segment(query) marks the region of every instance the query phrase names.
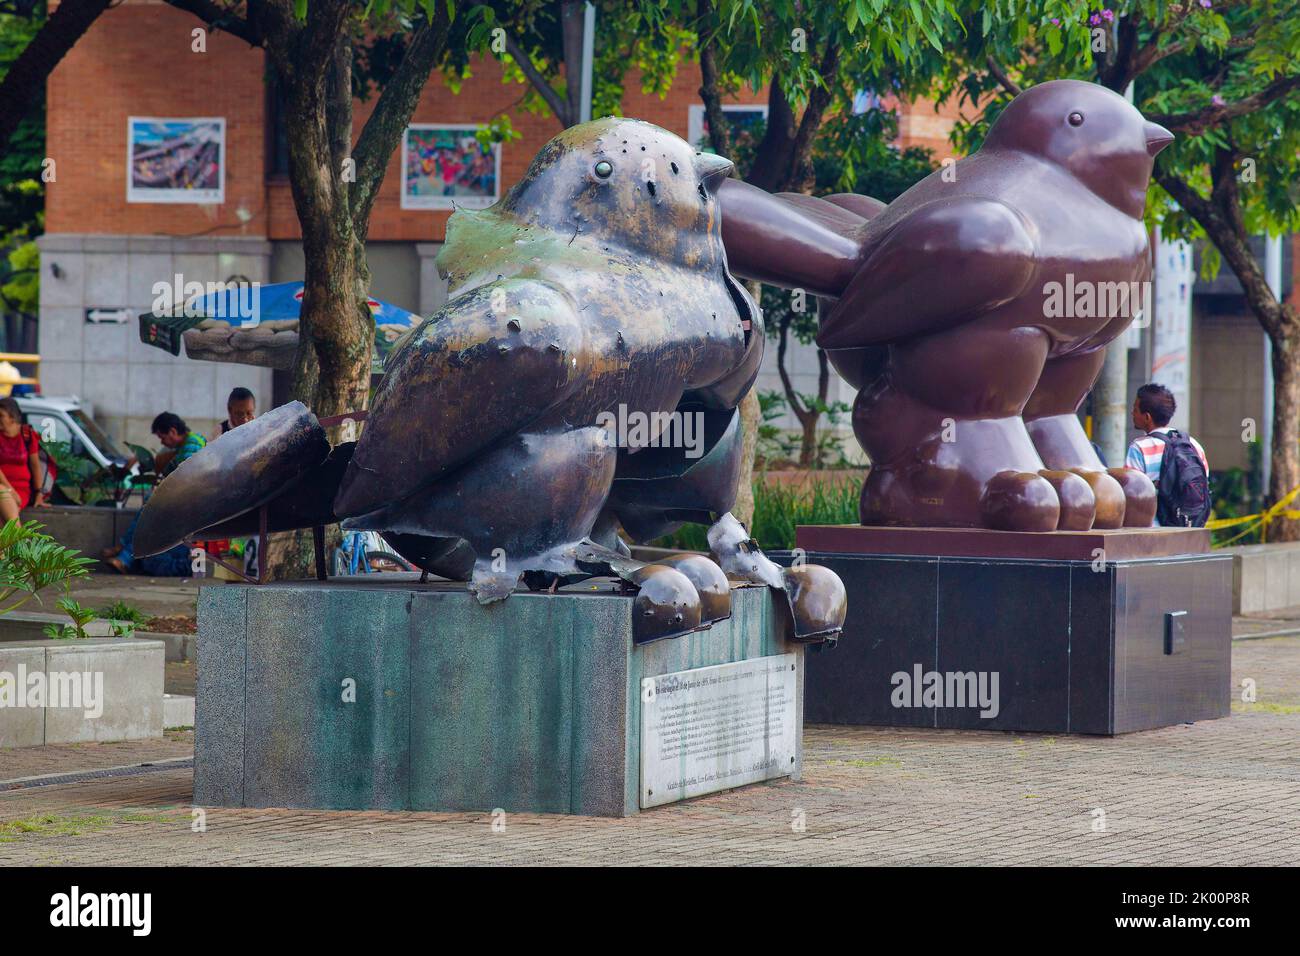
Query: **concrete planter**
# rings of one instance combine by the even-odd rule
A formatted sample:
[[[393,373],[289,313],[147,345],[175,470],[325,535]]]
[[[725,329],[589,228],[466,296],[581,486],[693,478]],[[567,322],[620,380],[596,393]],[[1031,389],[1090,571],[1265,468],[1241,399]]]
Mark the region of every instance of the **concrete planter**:
[[[49,623],[64,624],[70,622],[66,615],[35,612],[17,611],[0,617],[0,645],[20,641],[33,641],[46,639],[44,629]],[[193,634],[175,634],[137,630],[132,633],[132,638],[162,642],[166,647],[166,662],[182,662],[194,660],[197,635]],[[112,637],[110,621],[96,620],[87,625],[88,637]]]
[[[1219,553],[1232,555],[1233,560],[1233,613],[1237,615],[1260,614],[1300,605],[1300,543],[1278,543],[1222,548]]]
[[[6,641],[0,647],[0,748],[94,741],[117,741],[161,736],[163,728],[164,645],[158,641],[129,638],[94,638],[79,640]]]
[[[44,526],[44,531],[66,547],[75,549],[98,562],[91,570],[103,570],[107,567],[98,561],[102,549],[115,546],[133,521],[139,509],[120,509],[113,507],[79,506],[52,506],[24,510],[20,516],[23,521],[36,521]]]

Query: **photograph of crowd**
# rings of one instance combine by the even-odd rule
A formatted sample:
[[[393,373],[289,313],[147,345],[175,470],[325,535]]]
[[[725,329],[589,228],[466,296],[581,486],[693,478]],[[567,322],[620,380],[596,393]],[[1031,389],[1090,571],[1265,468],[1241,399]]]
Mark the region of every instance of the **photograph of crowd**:
[[[188,119],[129,117],[128,122],[128,202],[171,203],[219,203],[224,202],[225,118],[200,118]]]
[[[500,144],[484,147],[475,136],[476,126],[413,124],[407,127],[403,142],[403,177],[401,205],[404,209],[486,208],[499,198]]]

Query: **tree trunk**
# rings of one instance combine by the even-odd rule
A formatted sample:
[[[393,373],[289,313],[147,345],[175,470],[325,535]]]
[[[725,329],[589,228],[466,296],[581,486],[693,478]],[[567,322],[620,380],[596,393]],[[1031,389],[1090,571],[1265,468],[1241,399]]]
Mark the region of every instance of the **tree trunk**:
[[[1247,303],[1273,344],[1274,410],[1270,485],[1266,504],[1273,505],[1300,482],[1300,316],[1294,307],[1278,301],[1269,287],[1263,271],[1250,248],[1240,201],[1236,164],[1241,157],[1232,150],[1219,149],[1211,161],[1211,194],[1208,200],[1183,181],[1157,171],[1154,177],[1172,198],[1197,221],[1240,281]],[[1269,541],[1300,541],[1300,521],[1280,517],[1268,530]]]
[[[1272,448],[1265,451],[1271,456],[1270,486],[1268,490],[1268,501],[1275,504],[1300,483],[1300,417],[1300,351],[1297,347],[1296,329],[1291,329],[1291,334],[1285,337],[1270,336],[1272,343],[1272,365],[1274,380],[1274,402]],[[1300,541],[1300,521],[1280,517],[1268,528],[1268,541]],[[1293,501],[1289,508],[1300,511],[1300,505]]]
[[[752,527],[755,504],[753,488],[753,469],[756,453],[758,432],[761,421],[761,407],[755,390],[751,388],[744,397],[739,406],[742,431],[742,462],[737,484],[737,491],[732,513],[747,529]]]

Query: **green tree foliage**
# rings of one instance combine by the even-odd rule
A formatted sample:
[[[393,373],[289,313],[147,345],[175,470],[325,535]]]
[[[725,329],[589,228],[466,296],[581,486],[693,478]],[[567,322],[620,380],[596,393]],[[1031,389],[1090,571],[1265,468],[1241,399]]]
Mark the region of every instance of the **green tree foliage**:
[[[1273,295],[1248,240],[1258,233],[1285,234],[1300,228],[1300,3],[1295,0],[1134,0],[1100,7],[1058,0],[1043,3],[999,0],[961,5],[961,27],[950,35],[954,55],[947,61],[944,80],[947,91],[982,109],[976,121],[958,131],[967,146],[974,145],[1011,95],[1022,87],[1063,76],[1090,80],[1122,93],[1132,84],[1137,108],[1178,137],[1157,159],[1148,217],[1168,237],[1209,240],[1202,265],[1211,273],[1225,262],[1240,282],[1247,303],[1272,343],[1275,391],[1269,498],[1274,503],[1300,483],[1300,312]],[[1300,540],[1300,521],[1279,520],[1270,534],[1280,540]]]

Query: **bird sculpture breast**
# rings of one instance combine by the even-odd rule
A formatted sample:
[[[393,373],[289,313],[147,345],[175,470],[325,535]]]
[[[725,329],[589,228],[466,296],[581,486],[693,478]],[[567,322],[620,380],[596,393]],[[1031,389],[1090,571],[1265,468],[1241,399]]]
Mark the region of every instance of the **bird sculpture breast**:
[[[483,604],[505,599],[520,585],[553,590],[595,574],[613,574],[635,593],[638,637],[647,640],[688,632],[729,614],[731,580],[766,585],[782,594],[792,637],[804,641],[835,639],[845,618],[844,586],[830,570],[809,564],[784,570],[766,558],[732,514],[744,448],[737,406],[756,379],[764,344],[761,314],[727,269],[717,191],[733,166],[646,122],[609,117],[568,129],[541,150],[520,182],[493,208],[453,213],[437,266],[450,283],[448,304],[394,344],[359,441],[329,448],[313,415],[300,405],[285,406],[214,441],[159,485],[136,530],[137,550],[144,555],[266,504],[274,529],[342,522],[344,528],[379,531],[399,553],[427,572],[465,582]],[[652,541],[688,521],[708,524],[712,558],[689,554],[652,562],[634,560],[626,541]],[[214,475],[243,473],[238,502],[224,496]]]

